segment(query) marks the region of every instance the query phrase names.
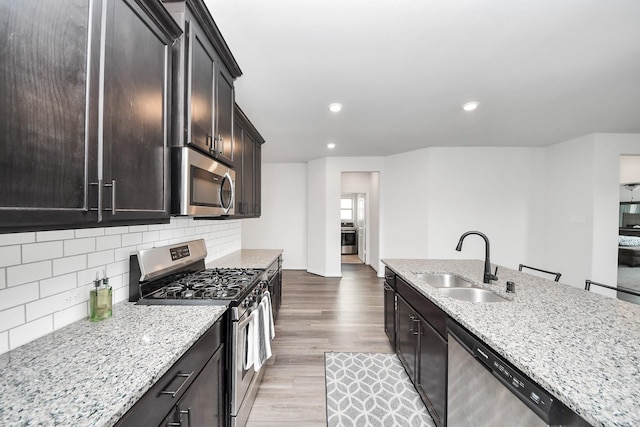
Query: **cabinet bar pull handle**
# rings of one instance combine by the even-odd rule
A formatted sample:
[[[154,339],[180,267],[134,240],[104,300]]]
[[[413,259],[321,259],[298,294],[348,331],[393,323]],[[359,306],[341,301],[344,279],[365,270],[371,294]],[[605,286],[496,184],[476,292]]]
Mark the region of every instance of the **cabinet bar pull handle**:
[[[116,179],[112,180],[111,189],[112,187],[112,209],[111,211],[112,215],[115,215],[116,213]]]
[[[99,178],[98,183],[98,213],[98,222],[102,222],[103,216],[102,217],[103,201],[103,180]]]
[[[180,386],[174,391],[170,391],[166,390],[161,391],[160,394],[171,395],[172,398],[176,398],[174,397],[179,393],[183,386],[187,383],[189,379],[193,374],[193,370],[191,373],[187,374],[182,373],[178,373],[175,378],[179,377],[184,378],[184,380]]]

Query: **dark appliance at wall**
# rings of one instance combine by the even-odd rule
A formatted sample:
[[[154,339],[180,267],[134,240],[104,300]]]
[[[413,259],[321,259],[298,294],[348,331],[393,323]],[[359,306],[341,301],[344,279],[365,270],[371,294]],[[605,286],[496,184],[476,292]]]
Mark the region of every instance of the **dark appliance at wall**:
[[[343,255],[358,254],[357,237],[357,228],[353,222],[341,222],[341,254]]]
[[[257,316],[251,315],[264,307],[269,276],[266,270],[256,269],[224,268],[205,269],[205,259],[208,253],[203,239],[183,243],[139,251],[136,255],[131,256],[130,263],[129,301],[142,305],[227,305],[229,308],[224,337],[226,352],[227,377],[225,391],[225,405],[228,418],[225,423],[232,427],[244,426],[252,407],[261,380],[265,369],[255,370],[254,366],[247,366],[247,357],[252,350],[249,336],[251,324]]]

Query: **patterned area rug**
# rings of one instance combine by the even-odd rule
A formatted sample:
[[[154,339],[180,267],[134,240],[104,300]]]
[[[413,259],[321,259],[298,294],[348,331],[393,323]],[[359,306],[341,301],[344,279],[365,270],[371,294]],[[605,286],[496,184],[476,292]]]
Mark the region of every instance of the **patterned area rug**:
[[[325,352],[326,397],[327,405],[327,427],[393,427],[397,426],[408,427],[435,427],[434,423],[396,355],[396,354]]]

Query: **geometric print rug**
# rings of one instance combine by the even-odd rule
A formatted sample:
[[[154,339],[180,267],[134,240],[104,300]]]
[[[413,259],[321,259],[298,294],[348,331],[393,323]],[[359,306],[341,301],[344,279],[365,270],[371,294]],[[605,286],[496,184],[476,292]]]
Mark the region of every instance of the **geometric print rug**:
[[[325,352],[325,367],[327,422],[328,427],[436,427],[396,354],[372,353]]]

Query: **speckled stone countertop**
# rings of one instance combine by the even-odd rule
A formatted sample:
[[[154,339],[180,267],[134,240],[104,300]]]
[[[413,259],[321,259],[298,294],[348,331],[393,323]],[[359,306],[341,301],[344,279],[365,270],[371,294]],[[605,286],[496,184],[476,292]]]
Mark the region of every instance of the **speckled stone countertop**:
[[[73,426],[112,426],[226,311],[226,306],[137,306],[127,301],[114,305],[114,317],[95,323],[85,320],[77,322],[0,356],[0,426],[50,425]]]
[[[594,426],[640,426],[640,306],[502,267],[498,271],[499,280],[489,284],[482,284],[483,260],[423,260],[387,259],[382,261],[433,302],[527,375]],[[487,288],[512,301],[493,303],[472,303],[441,296],[437,290],[416,276],[415,272],[448,272],[473,281],[479,286]],[[507,279],[516,282],[516,294],[510,294],[505,292]]]
[[[283,253],[283,251],[278,249],[241,249],[223,257],[217,259],[211,262],[206,265],[207,268],[246,268],[265,269]]]

